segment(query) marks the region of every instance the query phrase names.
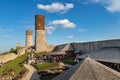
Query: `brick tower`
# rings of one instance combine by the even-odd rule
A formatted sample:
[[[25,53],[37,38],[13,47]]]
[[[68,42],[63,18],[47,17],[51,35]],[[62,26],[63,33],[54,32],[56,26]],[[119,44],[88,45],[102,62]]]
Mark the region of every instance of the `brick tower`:
[[[35,46],[36,52],[45,52],[47,48],[46,37],[45,33],[44,20],[44,16],[42,15],[36,15],[35,18]]]
[[[26,33],[26,47],[28,48],[32,46],[32,30],[27,30]]]

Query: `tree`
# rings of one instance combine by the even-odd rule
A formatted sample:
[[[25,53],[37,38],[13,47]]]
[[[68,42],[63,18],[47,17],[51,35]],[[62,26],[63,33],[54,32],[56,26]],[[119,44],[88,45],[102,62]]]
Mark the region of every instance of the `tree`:
[[[9,52],[12,53],[17,53],[17,50],[13,48],[11,48]]]

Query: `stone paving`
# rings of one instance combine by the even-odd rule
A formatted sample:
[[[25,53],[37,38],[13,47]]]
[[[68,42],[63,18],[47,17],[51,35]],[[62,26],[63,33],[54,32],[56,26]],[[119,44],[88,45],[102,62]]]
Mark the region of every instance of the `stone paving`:
[[[29,70],[28,74],[21,80],[41,80],[39,78],[39,74],[38,74],[36,69],[32,66],[29,64],[24,64],[24,66]]]

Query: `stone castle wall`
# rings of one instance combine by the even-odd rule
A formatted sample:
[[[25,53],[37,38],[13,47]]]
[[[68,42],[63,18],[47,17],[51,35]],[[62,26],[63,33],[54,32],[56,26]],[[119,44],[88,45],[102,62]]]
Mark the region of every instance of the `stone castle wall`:
[[[120,47],[120,39],[115,39],[117,40],[112,40],[98,41],[91,42],[77,43],[72,43],[73,47],[77,50],[81,50],[82,53],[88,53],[93,51],[98,50],[102,48],[109,47]],[[54,51],[61,51],[64,47],[66,44],[62,44],[64,45],[59,45],[55,47]]]
[[[81,50],[82,53],[87,53],[98,50],[102,48],[111,47],[120,47],[120,39],[115,39],[117,40],[112,40],[98,41],[91,42],[79,43],[72,43],[72,47],[74,47],[77,51],[78,49]],[[18,55],[14,54],[15,53],[11,53],[1,56],[0,57],[0,61],[4,63],[5,63],[18,57],[19,56],[23,55],[25,53],[26,47],[20,47],[18,50]],[[65,46],[66,45],[68,44],[61,44],[63,45],[54,46],[56,47],[52,46],[47,46],[46,51],[49,52],[53,50],[54,48],[54,51],[61,51]]]
[[[18,57],[19,56],[13,53],[9,53],[5,55],[1,55],[0,58],[0,62],[1,62],[5,63]]]
[[[17,47],[17,52],[18,56],[20,56],[26,53],[26,49],[28,48],[24,47],[19,47],[18,49]]]
[[[47,52],[51,52],[55,47],[56,46],[48,45],[47,46],[46,52],[47,50]]]

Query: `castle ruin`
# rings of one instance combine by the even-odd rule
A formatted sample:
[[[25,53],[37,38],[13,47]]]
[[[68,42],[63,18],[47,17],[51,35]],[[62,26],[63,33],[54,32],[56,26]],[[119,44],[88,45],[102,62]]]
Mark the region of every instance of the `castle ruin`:
[[[27,30],[26,33],[26,45],[25,47],[21,47],[19,43],[19,47],[17,44],[17,51],[19,55],[21,55],[27,52],[29,52],[34,49],[35,52],[52,52],[50,51],[60,52],[65,48],[67,48],[65,47],[69,45],[68,44],[64,44],[55,46],[49,46],[46,41],[45,26],[44,28],[45,23],[44,19],[46,18],[42,15],[36,15],[35,18],[35,46],[33,46],[32,41],[32,30]],[[69,51],[69,50],[72,46],[75,50],[81,50],[83,54],[84,53],[88,53],[92,51],[98,50],[105,47],[120,47],[120,39],[113,39],[115,40],[111,40],[97,41],[93,42],[77,43],[70,43],[73,44],[69,46],[68,50],[67,50],[65,51]]]
[[[32,42],[33,38],[32,35],[33,37],[32,30],[28,29],[30,30],[26,30],[26,46],[25,47],[21,47],[19,43],[19,46],[17,43],[17,51],[19,55],[21,55],[27,52],[30,52],[34,49],[35,52],[49,52],[53,50],[54,48],[54,46],[51,46],[47,45],[46,39],[45,26],[44,28],[45,22],[44,21],[45,17],[42,15],[35,15],[35,46],[33,46]]]

